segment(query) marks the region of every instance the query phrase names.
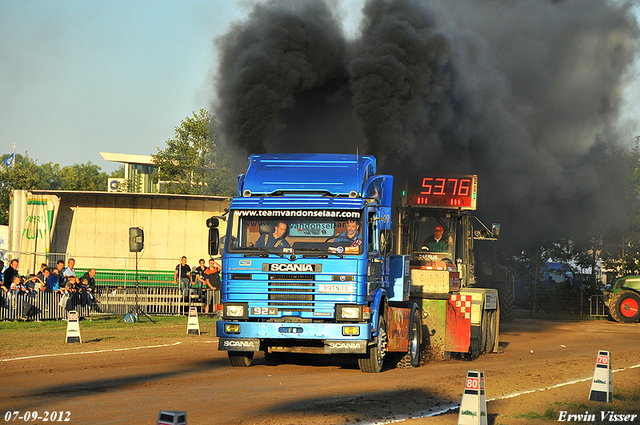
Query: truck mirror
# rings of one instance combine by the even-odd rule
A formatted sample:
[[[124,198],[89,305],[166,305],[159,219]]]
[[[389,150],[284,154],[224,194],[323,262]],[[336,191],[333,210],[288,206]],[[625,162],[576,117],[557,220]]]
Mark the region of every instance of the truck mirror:
[[[380,233],[380,252],[383,256],[387,256],[391,253],[392,249],[393,241],[392,231],[389,229],[383,229]]]
[[[498,223],[493,223],[492,226],[492,233],[494,238],[498,238],[499,237],[500,229],[500,224]]]
[[[219,240],[219,231],[217,227],[210,227],[209,229],[208,244],[208,253],[211,257],[218,254]]]
[[[218,218],[212,217],[206,220],[206,224],[208,228],[217,228],[219,224],[219,222]]]

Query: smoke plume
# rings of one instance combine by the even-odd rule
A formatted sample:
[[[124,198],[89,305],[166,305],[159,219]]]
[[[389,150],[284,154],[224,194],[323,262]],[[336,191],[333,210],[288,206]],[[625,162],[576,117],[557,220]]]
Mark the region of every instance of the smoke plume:
[[[621,168],[602,160],[617,152],[615,145],[628,146],[635,135],[619,135],[613,125],[619,113],[622,81],[639,50],[640,31],[628,3],[593,0],[450,1],[372,0],[365,2],[360,30],[354,41],[345,38],[334,4],[318,0],[301,2],[272,2],[257,4],[246,20],[235,24],[227,35],[217,40],[221,61],[217,71],[215,113],[225,142],[247,152],[317,152],[368,153],[378,157],[380,171],[394,175],[399,185],[407,173],[479,174],[479,215],[488,221],[502,221],[504,234],[515,249],[531,237],[576,236],[599,225],[614,230],[622,226],[623,213],[615,208],[619,195],[611,186],[625,183]]]

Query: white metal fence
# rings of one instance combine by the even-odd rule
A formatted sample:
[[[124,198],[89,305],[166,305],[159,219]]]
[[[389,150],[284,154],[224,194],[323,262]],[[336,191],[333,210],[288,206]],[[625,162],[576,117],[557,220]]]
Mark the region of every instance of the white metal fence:
[[[603,317],[608,315],[608,311],[604,301],[603,295],[592,295],[589,299],[590,316],[595,317]]]
[[[55,268],[58,260],[64,261],[66,267],[69,258],[74,258],[76,274],[80,276],[91,268],[96,268],[96,285],[118,288],[129,288],[136,287],[136,280],[141,287],[174,287],[174,275],[176,267],[180,262],[180,258],[173,259],[165,258],[146,258],[142,255],[138,255],[137,260],[134,252],[126,256],[116,257],[107,257],[53,253],[48,254],[24,252],[0,252],[6,267],[12,259],[19,259],[19,265],[18,270],[21,275],[38,274],[41,264],[46,264],[51,270]],[[191,258],[188,263],[193,271],[197,267],[199,258]]]
[[[140,288],[136,299],[136,288],[117,288],[113,289],[99,288],[96,293],[91,306],[82,303],[79,297],[71,297],[65,309],[61,302],[62,295],[56,292],[40,292],[33,296],[11,294],[13,293],[0,294],[0,320],[59,320],[66,319],[68,311],[77,310],[80,317],[104,315],[124,315],[137,306],[144,312],[150,315],[187,315],[190,307],[195,306],[202,312],[204,305],[196,294],[195,290],[185,299],[181,290],[176,288],[155,288]],[[216,312],[212,307],[211,312]]]

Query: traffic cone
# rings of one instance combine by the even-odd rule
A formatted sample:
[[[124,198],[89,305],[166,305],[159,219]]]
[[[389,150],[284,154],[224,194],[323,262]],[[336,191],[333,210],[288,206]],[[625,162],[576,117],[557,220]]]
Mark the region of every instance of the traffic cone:
[[[486,399],[484,387],[484,371],[468,371],[465,383],[459,415],[458,425],[487,425],[486,404]]]
[[[609,351],[599,351],[594,371],[590,392],[589,401],[612,402],[612,382],[611,377],[612,373],[611,364],[611,356]]]
[[[66,334],[66,343],[81,343],[81,338],[79,326],[79,320],[77,311],[70,311],[68,314],[68,322]]]
[[[187,330],[187,334],[191,334],[200,335],[199,322],[198,318],[197,309],[196,307],[190,307],[189,314]]]
[[[156,425],[187,425],[187,411],[169,411],[161,410],[159,413]]]

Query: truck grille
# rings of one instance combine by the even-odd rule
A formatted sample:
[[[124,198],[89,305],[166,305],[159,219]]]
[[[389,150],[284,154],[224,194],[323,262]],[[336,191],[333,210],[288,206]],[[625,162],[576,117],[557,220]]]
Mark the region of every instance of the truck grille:
[[[280,311],[299,312],[314,312],[314,306],[315,297],[314,293],[315,289],[315,275],[297,274],[293,275],[289,274],[270,274],[268,285],[268,306],[273,307],[277,307]]]
[[[268,299],[270,300],[305,301],[314,301],[314,294],[269,294]]]
[[[282,281],[315,281],[315,275],[311,274],[269,274],[269,281],[277,280]]]

